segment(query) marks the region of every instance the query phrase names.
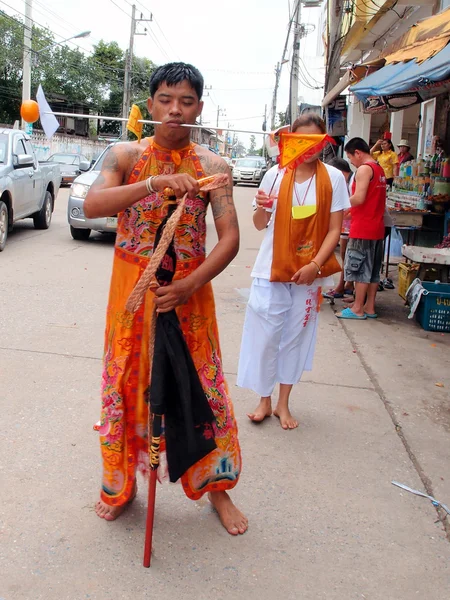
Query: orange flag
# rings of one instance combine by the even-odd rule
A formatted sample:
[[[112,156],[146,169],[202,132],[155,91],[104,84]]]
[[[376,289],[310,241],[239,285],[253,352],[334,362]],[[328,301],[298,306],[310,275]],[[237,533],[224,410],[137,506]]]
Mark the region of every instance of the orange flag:
[[[280,168],[297,165],[318,152],[323,149],[328,142],[335,144],[334,139],[326,134],[307,134],[285,133],[281,133],[279,142],[280,158]]]
[[[136,104],[133,104],[131,108],[129,118],[127,124],[127,129],[133,133],[137,136],[139,143],[142,136],[143,128],[143,124],[138,121],[143,119],[142,113],[139,108]]]

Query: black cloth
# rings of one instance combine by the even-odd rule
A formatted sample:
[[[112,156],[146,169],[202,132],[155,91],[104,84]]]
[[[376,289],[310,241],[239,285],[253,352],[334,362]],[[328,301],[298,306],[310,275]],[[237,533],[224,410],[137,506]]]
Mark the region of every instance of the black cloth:
[[[176,482],[186,470],[216,448],[212,424],[215,418],[200,382],[197,371],[182,332],[176,312],[174,310],[167,313],[160,313],[157,317],[153,365],[149,395],[150,409],[153,414],[164,415],[164,429],[170,482]]]

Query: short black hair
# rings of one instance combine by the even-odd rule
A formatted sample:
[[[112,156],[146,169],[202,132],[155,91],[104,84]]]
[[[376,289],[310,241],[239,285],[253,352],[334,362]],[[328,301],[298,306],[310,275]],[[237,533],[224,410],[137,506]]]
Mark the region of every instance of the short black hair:
[[[328,163],[329,165],[334,167],[344,173],[351,173],[352,171],[348,162],[344,159],[337,157],[333,157]]]
[[[364,153],[370,154],[370,150],[369,146],[365,140],[358,137],[356,137],[349,140],[345,146],[344,150],[350,154],[354,154],[356,150],[358,150]]]
[[[203,96],[204,80],[199,70],[195,67],[193,65],[181,62],[173,62],[158,67],[152,74],[150,78],[150,95],[153,99],[155,93],[164,82],[169,86],[173,86],[187,80],[191,86],[195,91],[200,101]]]

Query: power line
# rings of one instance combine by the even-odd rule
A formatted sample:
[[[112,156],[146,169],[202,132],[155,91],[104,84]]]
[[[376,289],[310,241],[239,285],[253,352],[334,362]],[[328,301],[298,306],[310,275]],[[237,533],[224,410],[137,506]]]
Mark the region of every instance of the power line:
[[[114,5],[129,18],[131,18],[131,15],[127,12],[119,5],[113,0],[110,0],[110,2]]]

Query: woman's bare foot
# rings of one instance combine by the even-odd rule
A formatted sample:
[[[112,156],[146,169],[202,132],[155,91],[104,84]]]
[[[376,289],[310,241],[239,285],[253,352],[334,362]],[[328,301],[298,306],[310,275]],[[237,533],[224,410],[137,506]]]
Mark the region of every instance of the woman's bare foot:
[[[254,422],[259,423],[263,421],[266,417],[270,417],[272,414],[271,397],[261,397],[260,402],[258,406],[253,413],[247,413],[248,418]]]
[[[291,414],[288,408],[284,407],[278,407],[278,405],[272,413],[280,420],[281,427],[286,430],[289,429],[294,429],[298,427],[298,422]]]
[[[232,535],[244,534],[248,527],[248,519],[237,508],[233,503],[228,493],[223,491],[224,492],[210,492],[208,495],[209,500],[218,514],[221,522],[225,529]]]
[[[117,519],[132,502],[136,496],[137,492],[137,487],[136,482],[129,500],[125,503],[119,506],[112,506],[107,504],[100,499],[96,504],[95,509],[97,516],[104,519],[108,521],[112,521]]]

